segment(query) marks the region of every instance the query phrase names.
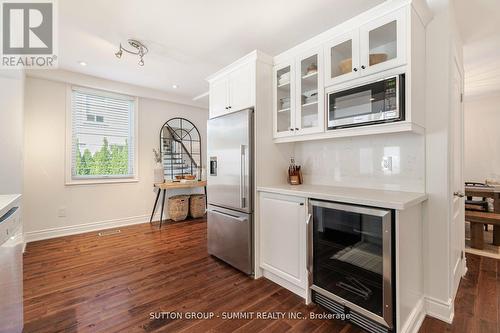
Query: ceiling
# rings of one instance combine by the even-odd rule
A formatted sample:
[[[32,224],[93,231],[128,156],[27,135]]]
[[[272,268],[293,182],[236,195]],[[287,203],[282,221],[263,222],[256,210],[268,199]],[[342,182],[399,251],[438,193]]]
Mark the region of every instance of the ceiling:
[[[118,81],[161,90],[185,99],[191,103],[192,98],[206,92],[208,88],[205,78],[219,69],[255,49],[275,55],[384,1],[382,0],[234,0],[106,0],[65,0],[59,2],[59,64],[60,68]],[[136,56],[126,54],[119,60],[114,55],[120,42],[124,42],[129,38],[135,38],[145,43],[151,51],[145,57],[145,67],[140,67]],[[87,62],[87,66],[80,66],[81,61]],[[173,85],[180,86],[174,90]]]
[[[476,96],[496,93],[500,93],[500,1],[496,0],[455,0],[457,20],[464,46],[465,92],[466,96]]]

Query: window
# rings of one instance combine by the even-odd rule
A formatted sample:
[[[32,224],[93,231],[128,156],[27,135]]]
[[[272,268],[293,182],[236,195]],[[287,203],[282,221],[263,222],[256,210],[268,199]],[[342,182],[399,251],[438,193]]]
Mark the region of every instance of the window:
[[[68,124],[69,130],[67,142],[72,143],[67,152],[70,163],[70,174],[67,178],[67,183],[86,183],[134,180],[137,173],[136,162],[136,99],[133,97],[84,88],[72,87],[70,92],[69,119]]]

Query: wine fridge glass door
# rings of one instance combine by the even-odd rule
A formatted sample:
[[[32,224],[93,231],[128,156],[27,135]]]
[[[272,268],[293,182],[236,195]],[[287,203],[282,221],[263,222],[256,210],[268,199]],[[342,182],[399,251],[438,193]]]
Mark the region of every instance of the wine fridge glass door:
[[[370,315],[375,320],[388,326],[392,325],[392,293],[391,278],[392,274],[391,245],[391,211],[387,210],[340,204],[330,202],[312,201],[313,228],[312,245],[313,255],[313,285],[335,296],[354,310]]]

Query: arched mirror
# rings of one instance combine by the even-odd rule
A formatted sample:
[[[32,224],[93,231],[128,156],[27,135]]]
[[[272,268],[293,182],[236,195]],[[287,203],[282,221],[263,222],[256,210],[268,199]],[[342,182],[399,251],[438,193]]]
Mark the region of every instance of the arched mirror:
[[[202,167],[201,144],[201,138],[200,133],[196,126],[188,120],[183,118],[172,118],[163,125],[160,132],[160,146],[165,178],[167,180],[173,180],[188,179],[192,178],[200,180]]]

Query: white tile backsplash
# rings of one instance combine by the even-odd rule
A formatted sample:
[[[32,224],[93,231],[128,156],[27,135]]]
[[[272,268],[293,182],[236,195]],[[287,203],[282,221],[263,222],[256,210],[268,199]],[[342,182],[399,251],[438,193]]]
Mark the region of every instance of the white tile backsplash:
[[[359,187],[418,192],[425,192],[425,149],[424,136],[407,133],[395,133],[393,134],[368,136],[330,140],[299,142],[295,144],[294,151],[296,163],[301,165],[305,184]],[[384,157],[390,157],[384,163]]]

